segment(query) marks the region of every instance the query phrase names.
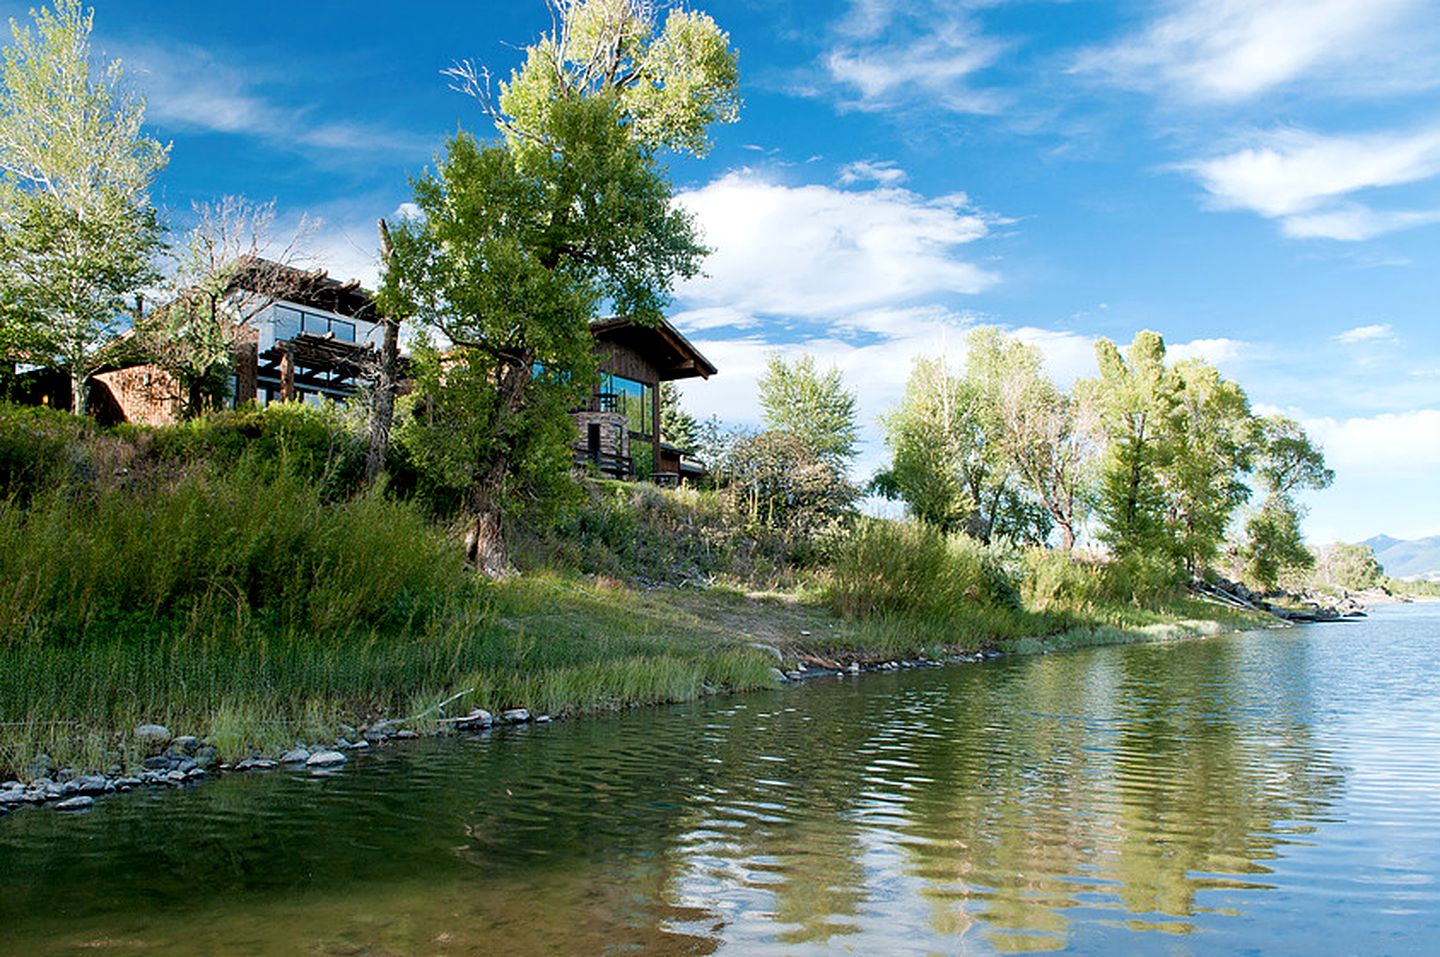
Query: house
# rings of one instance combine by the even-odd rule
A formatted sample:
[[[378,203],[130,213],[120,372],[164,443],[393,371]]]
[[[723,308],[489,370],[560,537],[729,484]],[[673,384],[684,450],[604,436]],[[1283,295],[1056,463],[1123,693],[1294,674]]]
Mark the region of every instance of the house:
[[[612,318],[591,324],[600,376],[597,387],[586,406],[573,414],[580,432],[576,464],[589,463],[604,473],[621,479],[648,472],[656,482],[671,484],[704,473],[698,466],[684,461],[684,450],[664,443],[661,431],[660,383],[698,377],[707,379],[718,370],[667,319],[652,327],[626,318]]]
[[[232,370],[225,405],[342,401],[355,393],[358,384],[376,368],[383,332],[372,294],[355,280],[337,281],[321,270],[308,271],[252,257],[245,264],[236,283],[240,321],[235,328]],[[660,383],[714,375],[717,369],[667,320],[651,327],[625,318],[611,318],[591,324],[600,379],[588,402],[572,414],[577,426],[575,463],[624,480],[643,474],[669,485],[704,474],[700,466],[685,460],[685,451],[663,441],[660,422]],[[125,421],[159,426],[180,420],[180,388],[173,376],[155,364],[131,362],[105,366],[92,379],[88,410],[107,425]],[[69,408],[69,378],[56,370],[36,370],[28,397],[32,403]]]

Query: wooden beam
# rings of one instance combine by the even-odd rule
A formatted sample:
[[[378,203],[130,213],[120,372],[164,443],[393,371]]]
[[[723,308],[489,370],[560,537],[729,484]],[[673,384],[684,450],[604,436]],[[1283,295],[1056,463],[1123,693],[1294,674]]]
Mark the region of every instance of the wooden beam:
[[[296,397],[295,376],[295,363],[292,351],[288,347],[283,350],[280,367],[281,393],[281,401],[286,402],[294,401]]]

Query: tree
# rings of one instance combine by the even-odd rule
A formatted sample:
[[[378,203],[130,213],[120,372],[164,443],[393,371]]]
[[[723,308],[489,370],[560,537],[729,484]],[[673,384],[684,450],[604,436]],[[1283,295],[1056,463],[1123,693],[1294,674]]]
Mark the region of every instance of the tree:
[[[845,388],[839,368],[833,366],[825,372],[817,372],[813,357],[806,355],[789,364],[778,353],[770,356],[766,369],[758,384],[763,422],[768,428],[801,436],[816,453],[842,467],[855,457],[858,431],[855,394]]]
[[[649,5],[627,0],[578,0],[554,5],[555,28],[528,49],[524,64],[504,83],[497,103],[489,98],[488,74],[465,65],[451,71],[459,87],[477,96],[503,136],[502,144],[482,145],[462,131],[450,140],[435,172],[413,182],[420,217],[396,224],[380,288],[382,311],[411,318],[448,341],[452,349],[433,378],[434,392],[424,423],[445,423],[435,410],[459,409],[475,417],[463,424],[482,435],[477,441],[459,440],[453,424],[421,428],[411,439],[439,443],[422,461],[466,461],[467,556],[480,571],[497,575],[505,565],[503,517],[515,507],[532,462],[553,461],[568,447],[566,410],[589,390],[595,374],[588,326],[602,301],[640,323],[657,323],[674,282],[695,275],[705,250],[656,165],[655,150],[663,146],[701,152],[709,123],[734,118],[736,73],[727,38],[704,14],[673,12],[658,35]],[[452,382],[492,388],[493,400],[448,403],[443,395]]]
[[[779,530],[806,540],[834,527],[849,515],[857,493],[841,466],[831,457],[821,454],[803,433],[771,429],[736,440],[721,467],[725,477],[724,492],[729,503],[752,525]]]
[[[1325,466],[1323,452],[1313,444],[1300,424],[1284,416],[1271,416],[1258,422],[1259,442],[1255,458],[1254,472],[1264,494],[1262,506],[1246,523],[1244,543],[1240,550],[1249,577],[1264,591],[1272,590],[1286,571],[1312,569],[1317,559],[1304,544],[1300,524],[1304,511],[1293,495],[1297,490],[1323,490],[1333,482],[1334,472]]]
[[[673,382],[663,382],[660,386],[661,420],[661,433],[664,440],[687,453],[694,453],[700,436],[700,425],[693,416],[683,408],[679,391]]]
[[[1174,552],[1165,526],[1165,497],[1159,474],[1172,447],[1163,441],[1168,419],[1175,409],[1174,382],[1165,375],[1165,345],[1159,333],[1144,331],[1137,334],[1124,356],[1111,340],[1103,338],[1096,342],[1096,356],[1100,374],[1098,380],[1077,384],[1077,392],[1096,404],[1107,443],[1100,479],[1098,510],[1105,527],[1103,537],[1117,556]]]
[[[1318,557],[1315,577],[1318,581],[1347,590],[1362,590],[1379,585],[1384,573],[1371,548],[1365,545],[1336,542],[1322,551]]]
[[[13,42],[5,51],[0,77],[0,302],[9,327],[25,329],[30,358],[64,365],[72,380],[72,412],[83,412],[89,380],[101,351],[121,330],[127,298],[158,276],[152,259],[160,244],[161,225],[148,197],[149,184],[168,159],[168,148],[143,134],[145,103],[124,86],[120,61],[100,62],[91,53],[92,14],[76,0],[57,0],[53,8],[36,11],[33,30],[11,23]]]
[[[994,342],[993,347],[979,352],[993,368],[994,390],[993,401],[1001,448],[1024,486],[1042,506],[1060,531],[1062,548],[1069,551],[1075,544],[1079,525],[1088,510],[1092,492],[1090,486],[1099,448],[1093,404],[1059,391],[1044,372],[1039,350],[1012,338]],[[975,361],[979,350],[972,346],[969,361]]]
[[[194,220],[175,256],[175,267],[167,284],[168,301],[135,320],[136,343],[146,356],[172,375],[179,386],[182,416],[189,419],[219,404],[232,366],[237,339],[257,314],[296,290],[304,276],[294,268],[312,224],[304,218],[282,246],[273,242],[275,203],[253,204],[240,197],[227,196],[216,202],[193,204]]]

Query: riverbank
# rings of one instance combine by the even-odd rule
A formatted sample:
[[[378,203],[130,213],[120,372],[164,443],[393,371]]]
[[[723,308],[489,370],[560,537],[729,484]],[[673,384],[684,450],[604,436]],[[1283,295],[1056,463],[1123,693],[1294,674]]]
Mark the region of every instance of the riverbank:
[[[146,787],[187,787],[217,773],[252,772],[284,767],[334,771],[356,752],[422,736],[468,733],[799,682],[827,675],[847,676],[950,663],[975,662],[1006,654],[1042,654],[1071,648],[1205,636],[1265,624],[1261,617],[1182,599],[1165,610],[1116,607],[1090,617],[1054,616],[1050,634],[1004,638],[978,631],[961,638],[926,632],[913,618],[858,620],[838,616],[815,594],[802,591],[748,592],[733,588],[639,588],[611,580],[538,573],[491,585],[492,614],[483,626],[494,643],[517,653],[541,643],[581,642],[590,646],[593,660],[529,671],[512,664],[469,673],[455,683],[422,688],[402,698],[403,708],[355,698],[315,696],[304,703],[298,720],[266,711],[264,694],[253,700],[223,694],[206,710],[185,687],[113,713],[111,724],[86,727],[64,719],[4,726],[7,754],[27,756],[0,773],[0,811],[30,804],[84,811],[100,795]],[[378,644],[353,649],[351,666],[361,672],[382,669],[390,656]],[[82,661],[64,661],[61,668],[97,667],[104,655],[88,648]],[[286,675],[276,672],[275,701],[286,702]],[[21,663],[0,661],[7,671]],[[91,687],[105,696],[115,689]]]

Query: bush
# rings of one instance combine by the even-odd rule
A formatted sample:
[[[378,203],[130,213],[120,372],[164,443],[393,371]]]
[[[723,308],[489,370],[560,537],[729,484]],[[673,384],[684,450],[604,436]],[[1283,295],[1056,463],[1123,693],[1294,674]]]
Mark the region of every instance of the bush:
[[[975,607],[1020,609],[1020,598],[1015,580],[1006,571],[998,554],[964,535],[947,535],[927,525],[863,519],[850,533],[837,541],[827,596],[833,608],[844,615],[862,618],[898,614],[947,619]]]
[[[41,488],[68,480],[81,460],[84,443],[93,437],[96,431],[91,420],[53,409],[0,403],[0,498],[10,498],[23,502]]]

